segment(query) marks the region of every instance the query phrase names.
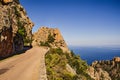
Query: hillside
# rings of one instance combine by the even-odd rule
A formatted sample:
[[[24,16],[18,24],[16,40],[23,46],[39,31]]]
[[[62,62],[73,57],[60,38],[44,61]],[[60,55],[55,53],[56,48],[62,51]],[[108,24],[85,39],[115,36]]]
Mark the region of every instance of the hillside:
[[[87,73],[86,71],[88,67],[87,63],[80,58],[80,57],[75,55],[73,52],[67,53],[68,52],[63,52],[63,50],[59,48],[51,48],[49,52],[47,53],[45,57],[46,59],[46,64],[47,76],[48,80],[93,80]]]

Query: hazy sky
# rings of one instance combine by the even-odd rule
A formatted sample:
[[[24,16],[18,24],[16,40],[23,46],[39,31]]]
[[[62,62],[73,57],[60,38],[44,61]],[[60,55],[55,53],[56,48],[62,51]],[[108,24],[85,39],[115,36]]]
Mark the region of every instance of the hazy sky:
[[[87,46],[100,46],[111,45],[109,46],[116,45],[120,45],[120,0],[20,0],[21,3],[27,11],[28,15],[34,23],[35,25],[33,29],[33,32],[37,31],[38,28],[42,26],[55,27],[59,28],[64,38],[68,45]]]

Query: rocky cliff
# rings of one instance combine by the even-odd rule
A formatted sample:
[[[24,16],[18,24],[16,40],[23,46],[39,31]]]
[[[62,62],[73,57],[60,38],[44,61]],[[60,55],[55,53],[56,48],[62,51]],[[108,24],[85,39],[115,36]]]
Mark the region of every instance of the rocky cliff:
[[[16,51],[18,51],[23,49],[24,41],[24,40],[28,39],[27,40],[29,39],[30,40],[32,36],[32,31],[31,33],[33,25],[33,24],[29,18],[28,17],[24,8],[20,5],[19,0],[0,0],[0,58],[2,57],[6,57],[12,54]]]
[[[55,28],[41,27],[37,32],[33,34],[33,46],[39,45],[40,46],[46,46],[54,48],[58,48],[59,47],[65,51],[68,51],[68,48],[59,30],[60,29]]]
[[[89,68],[88,72],[91,76],[93,78],[96,80],[120,80],[120,57],[116,57],[111,60],[96,61],[92,63],[91,67]]]

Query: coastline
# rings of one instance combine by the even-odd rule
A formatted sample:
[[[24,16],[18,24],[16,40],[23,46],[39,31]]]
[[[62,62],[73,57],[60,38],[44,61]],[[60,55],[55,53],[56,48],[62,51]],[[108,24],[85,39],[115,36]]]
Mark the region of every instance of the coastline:
[[[90,66],[92,63],[93,62],[97,60],[97,61],[104,60],[110,60],[114,58],[115,57],[120,57],[120,47],[119,46],[117,47],[93,47],[87,46],[89,47],[77,46],[69,46],[70,50],[72,50],[75,54],[80,55],[80,56],[83,60],[87,61],[87,62]]]

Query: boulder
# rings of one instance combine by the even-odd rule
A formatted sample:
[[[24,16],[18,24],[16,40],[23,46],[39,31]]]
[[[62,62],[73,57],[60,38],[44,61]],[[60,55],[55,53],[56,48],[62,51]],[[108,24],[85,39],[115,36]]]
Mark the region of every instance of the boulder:
[[[115,57],[112,59],[116,62],[120,62],[120,57]]]

